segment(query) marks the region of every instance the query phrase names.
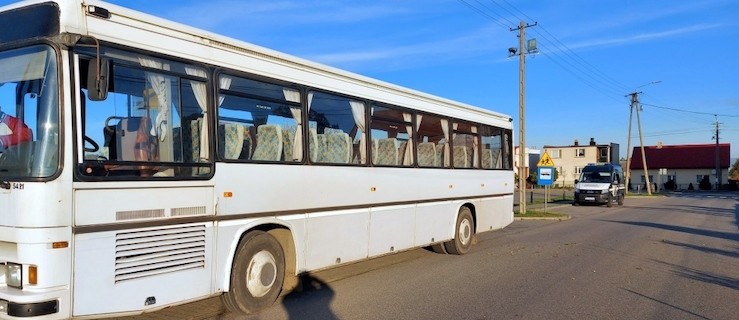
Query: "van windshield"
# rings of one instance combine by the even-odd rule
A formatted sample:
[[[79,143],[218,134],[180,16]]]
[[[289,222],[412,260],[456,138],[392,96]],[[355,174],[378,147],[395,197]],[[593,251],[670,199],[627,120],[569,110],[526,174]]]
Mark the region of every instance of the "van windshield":
[[[602,170],[595,169],[588,171],[583,171],[580,178],[580,182],[601,183],[611,183],[611,171],[606,169]]]

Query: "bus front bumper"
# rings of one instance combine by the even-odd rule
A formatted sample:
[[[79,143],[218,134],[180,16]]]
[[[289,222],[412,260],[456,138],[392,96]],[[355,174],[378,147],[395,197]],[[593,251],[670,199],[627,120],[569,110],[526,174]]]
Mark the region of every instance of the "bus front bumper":
[[[59,312],[59,300],[54,300],[42,302],[30,303],[16,303],[0,299],[0,314],[7,314],[8,316],[21,318],[34,317],[52,314]]]
[[[67,288],[42,290],[36,292],[20,290],[6,287],[0,287],[0,318],[20,319],[43,316],[43,319],[66,319],[70,318],[69,297],[70,292]]]

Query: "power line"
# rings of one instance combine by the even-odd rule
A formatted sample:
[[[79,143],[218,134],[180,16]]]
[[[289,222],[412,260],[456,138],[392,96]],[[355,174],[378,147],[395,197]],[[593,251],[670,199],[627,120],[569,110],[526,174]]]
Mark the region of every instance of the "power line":
[[[661,106],[650,104],[641,103],[642,105],[649,106],[662,109],[674,111],[687,113],[705,115],[713,116],[730,117],[739,117],[739,115],[720,114],[718,113],[708,112],[704,112],[688,110],[681,109],[669,107]]]
[[[484,17],[487,18],[496,23],[504,28],[508,29],[515,24],[508,21],[512,25],[506,25],[501,22],[482,10],[476,7],[464,0],[458,0],[461,2]],[[506,18],[493,11],[492,12],[503,20],[507,20]],[[475,1],[479,3],[479,1],[475,0]]]
[[[628,90],[628,87],[611,78],[578,55],[547,30],[543,30],[547,33],[541,33],[534,29],[534,32],[539,35],[545,40],[541,44],[542,48],[549,48],[548,42],[552,44],[553,49],[540,52],[562,69],[593,89],[607,97],[616,101],[623,102],[620,98],[622,92]],[[482,16],[506,28],[511,28],[498,20],[505,20],[510,24],[515,25],[515,23],[504,16],[492,7],[477,0],[472,3],[465,0],[459,0],[464,4]],[[488,0],[493,4],[504,11],[518,19],[517,15],[505,6],[495,0]],[[508,2],[503,0],[506,5],[530,20],[536,21]],[[499,19],[494,18],[493,15],[497,16]]]
[[[619,82],[609,76],[588,62],[572,50],[555,36],[550,32],[543,26],[541,26],[541,30],[547,34],[543,34],[536,30],[532,30],[536,33],[549,40],[553,39],[558,45],[558,47],[564,48],[563,52],[564,52],[574,60],[580,62],[591,72],[597,74],[605,80],[616,86],[621,88],[623,90],[621,92],[630,90],[630,88],[622,83]],[[515,6],[505,0],[500,0],[530,20],[534,20],[520,10]],[[496,3],[497,4],[496,0],[490,0]]]

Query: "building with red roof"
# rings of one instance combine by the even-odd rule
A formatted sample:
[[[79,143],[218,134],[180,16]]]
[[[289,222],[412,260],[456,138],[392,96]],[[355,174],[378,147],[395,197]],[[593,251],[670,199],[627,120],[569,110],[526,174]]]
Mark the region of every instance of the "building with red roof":
[[[697,191],[702,180],[708,179],[713,189],[716,187],[717,178],[716,174],[717,156],[718,151],[718,163],[720,170],[721,185],[728,183],[728,172],[730,165],[730,143],[720,144],[661,145],[644,147],[645,155],[650,181],[658,185],[658,189],[662,189],[670,180],[674,181],[676,189],[688,189],[691,184]],[[631,186],[645,183],[643,168],[642,153],[640,147],[634,147],[630,164],[631,173],[630,182]]]

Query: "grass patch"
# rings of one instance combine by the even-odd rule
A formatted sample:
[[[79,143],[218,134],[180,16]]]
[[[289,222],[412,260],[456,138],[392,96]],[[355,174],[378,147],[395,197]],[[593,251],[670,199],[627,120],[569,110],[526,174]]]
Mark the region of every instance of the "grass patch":
[[[558,218],[567,217],[567,215],[565,214],[556,213],[550,212],[546,212],[539,210],[527,210],[525,215],[519,214],[518,212],[514,212],[514,217],[545,217]]]

